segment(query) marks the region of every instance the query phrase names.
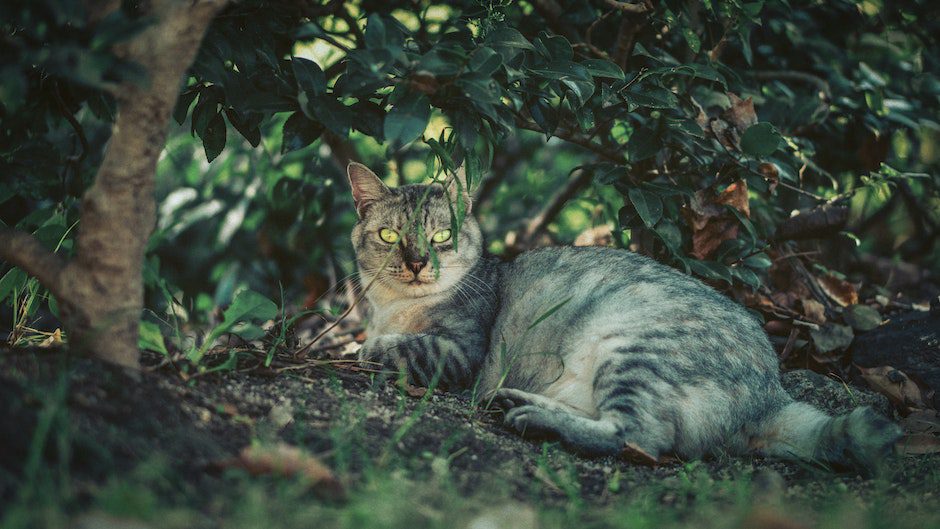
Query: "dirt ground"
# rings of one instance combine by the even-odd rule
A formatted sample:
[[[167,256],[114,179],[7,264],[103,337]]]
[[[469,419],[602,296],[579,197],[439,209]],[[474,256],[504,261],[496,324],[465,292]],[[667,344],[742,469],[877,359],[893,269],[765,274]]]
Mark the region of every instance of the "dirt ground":
[[[541,508],[563,508],[573,500],[603,508],[638,490],[653,490],[654,501],[665,507],[689,501],[689,481],[737,479],[747,475],[750,485],[776,497],[825,502],[832,490],[855,497],[863,502],[898,496],[925,508],[938,506],[940,456],[899,457],[890,463],[880,484],[852,474],[836,474],[809,466],[758,459],[724,457],[701,462],[673,462],[653,468],[635,465],[617,458],[587,459],[571,455],[555,446],[523,440],[502,426],[499,415],[474,408],[464,397],[436,392],[422,399],[390,384],[371,382],[367,374],[326,367],[312,367],[276,373],[259,371],[216,373],[185,380],[170,366],[133,376],[90,359],[70,358],[66,352],[0,350],[0,437],[0,507],[16,502],[36,449],[37,432],[47,427],[56,395],[61,395],[67,414],[72,511],[81,512],[110,477],[125,475],[157,456],[166,461],[180,481],[205,492],[223,488],[224,463],[252,443],[281,441],[308,450],[334,470],[346,489],[355,490],[375,468],[393,469],[420,483],[444,472],[460,497],[487,496],[537,504]],[[847,386],[807,370],[784,374],[785,385],[794,396],[837,413],[865,403],[890,413],[886,398],[863,389]],[[62,460],[62,445],[46,441],[41,458],[51,467]],[[191,502],[197,510],[212,504],[210,497]]]

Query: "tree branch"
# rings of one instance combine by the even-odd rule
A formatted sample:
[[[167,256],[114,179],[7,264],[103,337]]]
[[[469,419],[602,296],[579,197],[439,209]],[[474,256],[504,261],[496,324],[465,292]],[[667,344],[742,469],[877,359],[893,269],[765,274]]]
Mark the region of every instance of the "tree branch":
[[[50,290],[56,297],[61,299],[63,294],[60,281],[61,273],[67,264],[61,257],[45,248],[33,235],[4,226],[0,226],[0,258],[10,264],[20,268],[28,274],[37,278],[41,284]]]
[[[626,162],[622,153],[606,148],[602,145],[593,142],[586,138],[579,137],[567,131],[555,131],[552,135],[570,143],[578,145],[592,151],[609,160],[621,163]],[[517,114],[515,122],[517,127],[545,134],[545,132],[534,123]]]
[[[626,13],[632,13],[637,14],[644,13],[650,10],[649,6],[645,3],[636,4],[634,3],[626,2],[615,0],[604,0],[604,3],[610,7]]]
[[[557,216],[568,202],[592,181],[592,172],[578,167],[571,175],[565,185],[552,196],[541,211],[527,223],[517,239],[516,246],[522,249],[527,248],[544,232],[547,227]]]

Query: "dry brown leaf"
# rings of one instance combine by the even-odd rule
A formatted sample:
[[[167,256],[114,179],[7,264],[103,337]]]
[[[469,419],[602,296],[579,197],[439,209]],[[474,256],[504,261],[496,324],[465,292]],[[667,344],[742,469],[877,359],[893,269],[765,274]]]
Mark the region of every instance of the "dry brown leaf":
[[[345,489],[331,470],[316,457],[296,447],[283,443],[279,443],[272,446],[254,445],[244,448],[237,457],[220,463],[223,468],[241,468],[253,475],[274,475],[286,477],[298,477],[304,479],[313,491],[325,497],[333,499],[342,499],[345,495]]]
[[[697,191],[690,201],[689,207],[686,211],[687,219],[693,231],[693,248],[691,254],[699,259],[705,259],[716,250],[723,241],[736,238],[739,231],[739,223],[733,216],[727,212],[724,206],[730,206],[748,217],[750,213],[747,190],[747,183],[743,180],[739,180],[730,185],[718,195],[714,195],[707,189]]]
[[[919,433],[915,434],[907,435],[895,445],[899,453],[906,455],[915,455],[940,453],[940,436],[932,434]]]
[[[661,462],[656,458],[635,444],[633,443],[626,443],[622,452],[621,453],[623,459],[631,463],[647,466],[656,466]]]
[[[768,192],[773,193],[779,183],[779,168],[773,163],[764,162],[758,166],[758,170],[768,184]]]
[[[844,307],[858,303],[858,294],[854,285],[830,274],[815,278],[822,289],[830,298],[841,306]]]
[[[61,329],[57,329],[36,346],[42,348],[56,347],[62,344],[63,342],[61,333]]]
[[[919,386],[904,373],[890,366],[882,366],[869,368],[859,367],[863,379],[875,390],[885,395],[896,406],[902,409],[909,409],[913,408],[920,409],[926,407],[923,393]]]
[[[906,433],[924,433],[940,435],[940,412],[932,409],[923,409],[914,411],[900,421],[900,424]]]
[[[424,396],[427,392],[429,388],[417,386],[405,383],[405,390],[408,395],[415,398],[420,398]]]
[[[825,311],[825,307],[816,300],[805,298],[801,300],[802,312],[808,321],[819,324],[822,324],[826,322]]]
[[[752,97],[743,100],[735,94],[729,92],[727,95],[732,105],[722,113],[722,117],[734,126],[738,131],[742,132],[758,122]]]

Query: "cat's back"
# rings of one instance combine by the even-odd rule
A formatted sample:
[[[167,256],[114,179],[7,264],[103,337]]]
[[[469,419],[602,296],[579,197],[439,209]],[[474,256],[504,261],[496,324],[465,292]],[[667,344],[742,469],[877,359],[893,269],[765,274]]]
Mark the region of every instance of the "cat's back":
[[[691,372],[704,366],[752,365],[765,369],[776,364],[771,348],[759,324],[744,308],[698,280],[644,256],[621,249],[590,247],[555,247],[529,251],[502,265],[500,272],[500,306],[490,340],[491,369],[504,371],[507,362],[495,360],[500,356],[513,356],[513,375],[520,386],[538,386],[537,380],[555,358],[569,370],[583,359],[590,372],[612,347],[650,347],[682,357]]]

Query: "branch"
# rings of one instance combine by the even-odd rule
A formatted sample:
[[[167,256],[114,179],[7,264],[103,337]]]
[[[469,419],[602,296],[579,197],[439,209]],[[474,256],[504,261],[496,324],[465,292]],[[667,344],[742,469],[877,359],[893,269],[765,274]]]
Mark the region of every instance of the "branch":
[[[62,300],[61,273],[66,265],[65,260],[47,249],[31,234],[4,226],[0,226],[0,258],[12,265],[20,268],[37,279],[58,298]]]
[[[823,93],[826,101],[829,101],[831,92],[828,82],[820,77],[806,72],[787,70],[772,71],[764,70],[753,70],[748,73],[757,80],[785,80],[802,82],[814,85]]]
[[[649,6],[645,3],[637,4],[615,0],[604,0],[604,3],[610,7],[626,13],[630,13],[639,14],[644,13],[650,10]]]
[[[625,158],[620,152],[608,149],[602,145],[593,142],[586,138],[576,136],[572,133],[565,131],[556,131],[551,135],[563,140],[580,146],[592,151],[609,160],[620,163],[625,162]],[[545,132],[534,123],[517,114],[515,122],[517,127],[545,134]]]
[[[518,237],[516,245],[523,248],[527,247],[538,238],[561,211],[569,200],[576,196],[579,192],[591,182],[592,172],[579,168],[574,171],[566,184],[551,197],[541,212],[529,221]]]
[[[796,215],[785,220],[778,227],[774,239],[779,241],[786,240],[811,239],[821,239],[837,233],[845,227],[849,216],[849,208],[845,206],[840,206],[827,203]]]

